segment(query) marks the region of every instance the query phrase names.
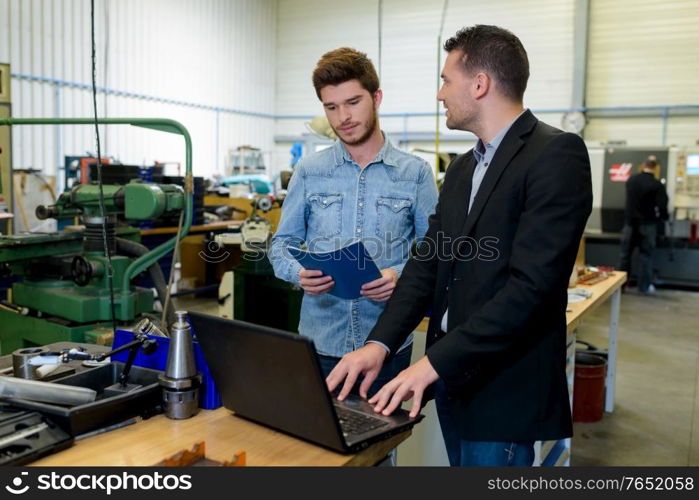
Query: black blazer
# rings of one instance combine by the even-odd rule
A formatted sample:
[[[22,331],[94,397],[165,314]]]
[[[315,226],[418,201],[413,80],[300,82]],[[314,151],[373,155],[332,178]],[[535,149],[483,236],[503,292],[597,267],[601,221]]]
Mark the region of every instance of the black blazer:
[[[566,133],[540,122],[527,110],[511,127],[496,152],[467,215],[472,177],[476,162],[471,151],[456,158],[448,168],[436,211],[417,253],[407,263],[393,295],[368,338],[382,342],[395,353],[407,334],[413,331],[429,308],[433,309],[427,335],[427,357],[447,386],[462,439],[491,441],[557,439],[573,435],[565,369],[566,355],[566,290],[585,223],[591,211],[592,195],[589,155],[582,139],[573,134]],[[448,305],[448,334],[441,332],[440,323]]]

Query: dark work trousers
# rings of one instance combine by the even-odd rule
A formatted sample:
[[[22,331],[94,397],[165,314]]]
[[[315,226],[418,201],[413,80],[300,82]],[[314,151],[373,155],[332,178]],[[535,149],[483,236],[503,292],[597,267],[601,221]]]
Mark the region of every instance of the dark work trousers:
[[[621,252],[620,256],[619,269],[630,274],[631,270],[631,260],[634,248],[639,247],[638,290],[643,293],[647,293],[653,277],[653,254],[656,246],[657,226],[657,222],[650,222],[648,223],[641,223],[625,224],[623,230],[621,240]]]

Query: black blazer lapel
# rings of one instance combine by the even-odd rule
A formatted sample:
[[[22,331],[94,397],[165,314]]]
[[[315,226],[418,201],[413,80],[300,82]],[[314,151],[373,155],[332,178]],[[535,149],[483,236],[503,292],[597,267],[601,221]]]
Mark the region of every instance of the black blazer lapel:
[[[456,180],[455,186],[451,189],[453,201],[449,204],[453,206],[453,215],[449,217],[452,220],[448,227],[452,234],[459,235],[466,219],[472,186],[472,180],[476,162],[472,152],[469,152],[464,159],[464,167]]]
[[[528,109],[512,126],[501,142],[485,175],[479,188],[468,216],[465,221],[461,235],[468,235],[483,209],[491,193],[505,169],[520,149],[524,144],[522,136],[528,134],[538,121]]]

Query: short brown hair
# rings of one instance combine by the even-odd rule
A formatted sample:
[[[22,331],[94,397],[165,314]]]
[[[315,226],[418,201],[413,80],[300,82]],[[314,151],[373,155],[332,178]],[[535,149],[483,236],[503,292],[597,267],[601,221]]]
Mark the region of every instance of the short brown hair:
[[[471,27],[463,28],[445,42],[444,49],[448,52],[455,50],[461,50],[464,54],[464,70],[471,72],[486,70],[496,81],[498,86],[505,97],[517,102],[521,102],[526,88],[529,75],[529,64],[527,54],[519,38],[506,29],[495,26],[485,25],[476,25]]]
[[[337,85],[355,79],[359,81],[363,88],[373,95],[379,88],[379,79],[373,64],[366,54],[347,47],[342,47],[326,53],[319,60],[313,72],[312,79],[317,96],[320,100],[320,90],[324,87],[330,85]]]

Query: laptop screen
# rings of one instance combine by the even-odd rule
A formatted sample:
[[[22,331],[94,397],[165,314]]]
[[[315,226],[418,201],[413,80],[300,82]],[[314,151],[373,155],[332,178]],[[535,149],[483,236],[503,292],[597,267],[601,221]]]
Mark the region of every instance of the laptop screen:
[[[189,319],[225,407],[238,415],[292,434],[336,449],[343,446],[339,429],[332,407],[332,402],[319,366],[312,341],[304,337],[245,322],[190,312]]]

